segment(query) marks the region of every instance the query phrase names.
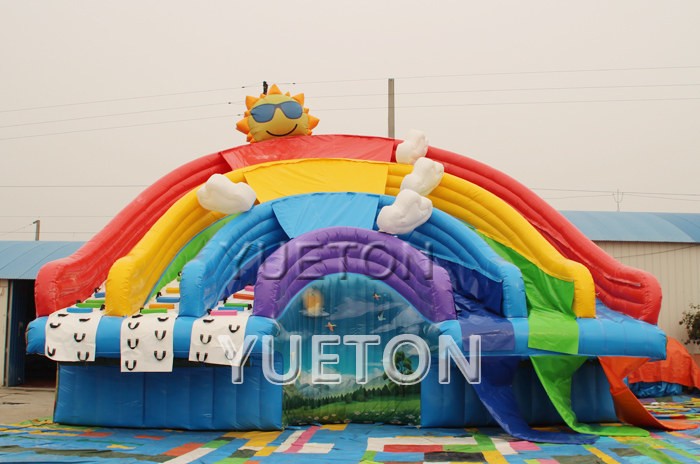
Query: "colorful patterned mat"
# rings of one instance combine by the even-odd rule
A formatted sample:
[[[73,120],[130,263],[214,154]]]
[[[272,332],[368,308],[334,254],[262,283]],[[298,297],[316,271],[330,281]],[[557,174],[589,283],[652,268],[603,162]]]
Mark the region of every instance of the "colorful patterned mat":
[[[663,419],[682,419],[700,422],[700,396],[675,396],[652,399],[640,399],[644,406],[658,418]]]
[[[700,461],[700,429],[684,432],[654,432],[647,438],[602,437],[593,445],[562,445],[540,444],[516,440],[496,428],[435,429],[382,425],[357,424],[299,427],[273,432],[196,432],[165,430],[146,430],[63,426],[46,421],[37,420],[19,424],[0,426],[0,463],[40,462],[121,463],[216,463],[220,464],[295,463],[306,461],[322,463],[511,463],[537,464],[640,463],[695,463]],[[700,422],[700,396],[683,396],[644,401],[651,411],[665,418],[681,417]]]

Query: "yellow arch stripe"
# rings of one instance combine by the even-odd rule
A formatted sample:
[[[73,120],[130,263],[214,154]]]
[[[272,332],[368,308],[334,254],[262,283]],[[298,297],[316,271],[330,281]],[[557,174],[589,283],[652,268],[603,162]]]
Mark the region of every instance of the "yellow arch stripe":
[[[446,174],[438,188],[429,196],[435,207],[471,224],[489,237],[517,251],[550,275],[574,284],[574,312],[579,317],[595,317],[595,297],[592,277],[584,266],[564,258],[520,215],[504,201],[487,191],[462,179]],[[110,271],[107,283],[106,310],[109,315],[128,315],[137,312],[162,273],[178,252],[191,238],[223,216],[203,209],[198,203],[195,188],[173,205],[158,221],[130,253],[116,262]],[[247,181],[256,191],[261,190],[263,200],[267,201],[287,195],[310,192],[308,184],[304,183],[303,172],[323,173],[322,177],[315,176],[314,191],[340,191],[352,183],[351,191],[397,195],[402,178],[412,170],[412,166],[356,160],[334,159],[306,159],[300,160],[271,162],[239,169],[225,175],[234,182]],[[384,191],[378,191],[378,180],[383,177],[385,182]]]
[[[553,277],[574,283],[574,297],[573,310],[577,317],[595,317],[595,289],[592,277],[588,269],[582,264],[565,258],[518,212],[499,197],[476,185],[453,175],[445,174],[439,186],[428,196],[435,207],[451,215],[468,223],[490,238],[514,250]],[[393,164],[389,168],[386,194],[395,196],[399,191],[401,180],[412,171],[412,166]]]
[[[123,316],[137,313],[169,264],[185,244],[198,233],[226,215],[209,211],[199,205],[195,188],[178,200],[151,228],[129,253],[115,262],[111,268],[106,282],[105,311],[106,315]],[[234,172],[227,176],[236,182],[243,181],[243,173]]]
[[[279,163],[260,165],[245,169],[244,175],[246,182],[255,190],[258,200],[262,203],[275,199],[292,195],[319,192],[355,192],[384,194],[387,176],[388,164],[355,160],[337,159],[302,159]]]
[[[109,272],[106,284],[105,313],[109,315],[124,316],[137,313],[169,264],[183,246],[197,234],[226,215],[206,210],[199,205],[196,195],[197,187],[178,200],[152,227],[129,253],[115,262]],[[303,159],[265,163],[247,167],[225,174],[234,182],[251,182],[260,200],[264,202],[283,196],[318,191],[352,191],[374,193],[383,193],[387,175],[387,164],[339,159]]]

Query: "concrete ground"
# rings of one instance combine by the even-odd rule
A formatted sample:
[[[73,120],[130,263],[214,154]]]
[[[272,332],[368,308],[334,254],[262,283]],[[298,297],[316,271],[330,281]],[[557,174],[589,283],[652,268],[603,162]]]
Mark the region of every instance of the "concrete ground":
[[[53,416],[55,393],[55,389],[51,388],[44,388],[0,387],[0,424],[12,424],[34,419],[45,418],[50,418]]]

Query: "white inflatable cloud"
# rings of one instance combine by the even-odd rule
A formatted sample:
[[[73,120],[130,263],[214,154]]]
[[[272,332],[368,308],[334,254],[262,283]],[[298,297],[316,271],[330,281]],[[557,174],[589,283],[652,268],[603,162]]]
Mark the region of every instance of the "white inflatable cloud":
[[[424,197],[412,190],[401,190],[397,196],[393,204],[382,208],[377,218],[377,224],[381,232],[397,235],[409,233],[429,219],[432,213],[432,203],[429,199]]]
[[[402,164],[413,164],[420,158],[425,157],[429,145],[427,135],[422,131],[414,129],[411,129],[408,133],[403,142],[399,143],[396,148],[396,162]]]
[[[225,176],[220,174],[213,174],[202,187],[197,190],[197,194],[198,200],[201,206],[206,209],[227,214],[233,214],[247,211],[251,209],[256,199],[256,192],[247,184],[242,182],[237,184],[233,182]]]
[[[440,163],[428,158],[419,158],[415,163],[412,173],[405,176],[401,184],[400,190],[412,190],[423,196],[427,196],[434,189],[439,185],[444,174],[444,166]]]

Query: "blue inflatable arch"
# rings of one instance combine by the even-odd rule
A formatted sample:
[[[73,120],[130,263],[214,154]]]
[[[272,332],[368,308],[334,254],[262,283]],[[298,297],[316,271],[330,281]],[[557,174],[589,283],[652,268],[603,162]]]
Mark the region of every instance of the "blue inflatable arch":
[[[394,196],[352,193],[324,193],[287,197],[262,204],[234,219],[219,230],[198,255],[182,269],[180,315],[199,317],[215,306],[224,297],[255,281],[258,269],[268,256],[290,239],[308,231],[324,227],[347,226],[369,229],[376,228],[375,220],[379,210],[384,206],[393,203]],[[412,233],[399,238],[430,255],[447,270],[457,291],[482,302],[491,312],[508,317],[526,317],[527,313],[522,275],[516,267],[502,259],[472,230],[464,223],[438,210],[434,210],[430,219]],[[305,211],[317,211],[316,215],[300,215]],[[427,249],[427,243],[432,243],[432,249]],[[333,211],[327,215],[318,212]]]

